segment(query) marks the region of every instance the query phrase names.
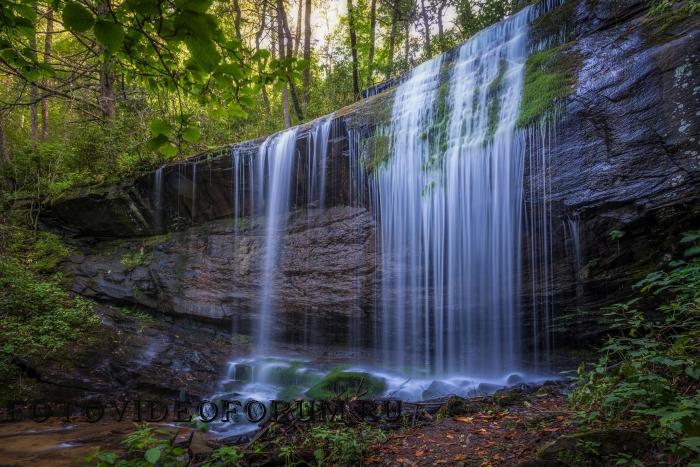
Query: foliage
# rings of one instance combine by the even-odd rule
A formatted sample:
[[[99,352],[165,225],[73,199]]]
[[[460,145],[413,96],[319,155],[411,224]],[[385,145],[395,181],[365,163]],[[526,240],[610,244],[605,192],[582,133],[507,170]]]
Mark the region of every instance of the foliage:
[[[224,446],[214,450],[209,459],[209,461],[202,465],[205,467],[216,466],[227,467],[236,467],[243,460],[244,456],[236,446]]]
[[[136,267],[146,265],[148,262],[148,255],[144,253],[143,249],[133,252],[125,253],[122,257],[120,261],[121,265],[128,269],[132,269]]]
[[[305,437],[304,445],[313,448],[314,457],[319,465],[359,465],[365,453],[370,446],[385,440],[385,436],[382,431],[367,425],[362,425],[353,429],[349,427],[332,427],[320,425],[312,428]]]
[[[579,411],[579,419],[584,425],[605,424],[610,426],[631,422],[642,426],[672,453],[682,459],[700,462],[700,351],[697,346],[700,339],[700,258],[696,257],[700,240],[700,231],[687,232],[682,240],[687,246],[686,255],[692,259],[669,262],[669,270],[653,272],[636,285],[642,295],[627,303],[612,306],[608,313],[618,334],[612,337],[602,349],[603,354],[598,362],[590,368],[580,367],[579,372],[579,387],[571,394],[571,401]],[[650,295],[660,304],[651,313],[646,313],[637,306]]]
[[[93,311],[91,302],[79,297],[70,297],[55,281],[39,278],[33,272],[13,258],[3,257],[0,261],[0,341],[3,345],[0,349],[0,380],[6,382],[2,390],[2,397],[16,396],[20,388],[15,386],[14,380],[18,374],[16,364],[21,360],[22,364],[26,365],[34,361],[44,361],[47,357],[66,350],[80,339],[88,339],[100,321]]]
[[[140,425],[135,424],[136,429],[125,437],[122,442],[126,447],[127,453],[124,457],[114,452],[108,451],[98,451],[90,458],[99,467],[117,466],[122,467],[147,467],[152,465],[169,466],[177,467],[186,465],[186,452],[182,447],[172,447],[173,434],[167,430],[155,428],[145,423]],[[220,465],[230,465],[228,464],[216,464]]]

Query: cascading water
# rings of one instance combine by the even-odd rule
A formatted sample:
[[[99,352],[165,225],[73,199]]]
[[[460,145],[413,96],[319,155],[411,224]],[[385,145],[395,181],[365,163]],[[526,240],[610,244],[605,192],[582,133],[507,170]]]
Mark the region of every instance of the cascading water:
[[[295,127],[267,138],[256,154],[232,151],[232,186],[236,236],[246,216],[251,216],[249,236],[262,218],[261,283],[254,356],[234,361],[222,381],[220,397],[232,391],[259,399],[302,395],[328,371],[328,362],[299,361],[277,356],[284,348],[275,345],[275,325],[288,322],[279,301],[284,279],[279,272],[290,207],[307,209],[306,224],[308,229],[327,228],[317,223],[337,201],[336,193],[343,193],[343,203],[350,207],[369,208],[377,219],[377,262],[373,312],[352,317],[348,312],[345,346],[347,357],[371,340],[374,344],[352,370],[369,372],[386,382],[386,394],[410,401],[438,395],[440,389],[463,395],[486,392],[516,381],[507,375],[516,371],[546,371],[551,345],[548,329],[551,318],[551,208],[546,200],[550,184],[548,172],[552,127],[545,124],[524,130],[515,128],[523,89],[524,66],[530,50],[528,31],[531,20],[555,5],[548,3],[525,9],[479,33],[451,54],[435,58],[414,69],[396,89],[390,121],[371,130],[347,126],[347,153],[339,153],[330,138],[340,130],[332,115],[316,120],[302,137]],[[523,263],[530,273],[533,323],[521,330]],[[320,344],[315,311],[304,314],[302,343],[308,348]],[[535,343],[533,362],[525,362],[521,341],[529,331]],[[358,301],[352,305],[361,310],[362,285],[359,273],[349,287]],[[336,174],[341,159],[348,164],[341,169],[342,181]],[[297,151],[297,144],[305,144],[306,151]]]
[[[524,142],[515,127],[522,89],[524,64],[528,54],[527,31],[532,9],[527,9],[479,33],[460,48],[447,82],[443,78],[441,57],[417,67],[396,92],[391,121],[391,147],[388,161],[372,178],[373,203],[380,222],[382,277],[382,360],[387,367],[408,369],[411,373],[499,375],[519,367],[519,341],[520,241]]]
[[[289,208],[293,164],[296,149],[297,127],[269,137],[260,148],[257,161],[256,199],[265,206],[265,227],[259,314],[257,336],[257,353],[264,354],[271,351],[272,339],[271,333],[273,313],[277,306],[278,292],[276,272],[284,233],[286,227]]]
[[[163,193],[164,189],[163,180],[164,168],[160,167],[155,171],[154,176],[154,211],[156,218],[155,226],[157,231],[160,232],[163,227]]]

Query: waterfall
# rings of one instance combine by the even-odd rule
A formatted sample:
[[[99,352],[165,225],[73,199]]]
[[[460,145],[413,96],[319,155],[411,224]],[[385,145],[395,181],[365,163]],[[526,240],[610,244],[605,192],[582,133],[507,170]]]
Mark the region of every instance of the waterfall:
[[[159,167],[154,173],[154,202],[155,224],[156,231],[160,233],[163,228],[163,193],[164,189],[163,180],[164,167]]]
[[[515,127],[523,85],[524,65],[528,55],[528,25],[534,14],[530,7],[480,32],[460,47],[448,77],[444,76],[442,56],[421,65],[397,88],[392,111],[388,160],[371,177],[372,204],[380,224],[381,250],[381,360],[386,367],[407,369],[409,373],[499,375],[520,367],[520,318],[521,234],[525,138]]]
[[[257,351],[261,353],[270,352],[272,343],[271,327],[277,305],[279,290],[277,277],[278,263],[287,222],[289,207],[293,164],[296,150],[297,128],[295,127],[267,138],[261,146],[258,154],[256,172],[256,204],[265,206],[265,226],[260,297],[260,305],[257,335]]]
[[[331,114],[317,121],[309,131],[307,142],[307,159],[306,163],[309,171],[307,194],[309,205],[316,204],[320,209],[325,208],[326,179],[329,137],[333,115]]]

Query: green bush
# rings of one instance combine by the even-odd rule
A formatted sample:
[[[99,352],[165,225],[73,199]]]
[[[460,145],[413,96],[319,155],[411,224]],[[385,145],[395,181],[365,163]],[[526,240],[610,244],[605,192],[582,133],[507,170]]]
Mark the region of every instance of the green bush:
[[[696,257],[700,250],[700,231],[685,233],[682,243],[690,244],[685,253],[687,260],[677,260],[669,263],[669,270],[653,272],[635,286],[641,295],[628,303],[611,306],[608,314],[617,332],[602,349],[602,356],[594,366],[579,368],[579,384],[571,396],[571,403],[577,408],[579,421],[585,426],[605,425],[609,426],[630,423],[642,426],[673,455],[692,463],[700,462],[700,325],[700,258]],[[646,314],[639,306],[650,295],[660,304]]]
[[[0,344],[0,380],[6,382],[0,390],[0,397],[12,396],[18,388],[13,384],[13,379],[17,374],[11,361],[18,357],[30,360],[42,361],[56,352],[64,351],[72,343],[90,336],[100,321],[93,311],[91,302],[79,297],[73,298],[57,284],[37,277],[32,271],[12,258],[1,258],[0,263]]]
[[[365,453],[370,446],[385,440],[385,435],[381,430],[365,425],[359,426],[354,429],[349,427],[329,427],[320,425],[312,428],[306,435],[305,444],[313,449],[314,457],[319,465],[335,465],[344,466],[360,464]]]
[[[136,425],[137,429],[126,436],[122,442],[126,446],[127,454],[123,457],[111,451],[96,452],[90,459],[99,467],[117,466],[122,467],[146,467],[154,465],[177,467],[184,467],[187,463],[187,452],[181,447],[175,447],[171,445],[173,434],[167,430],[154,428],[145,423],[141,425]],[[216,464],[220,466],[229,464]]]

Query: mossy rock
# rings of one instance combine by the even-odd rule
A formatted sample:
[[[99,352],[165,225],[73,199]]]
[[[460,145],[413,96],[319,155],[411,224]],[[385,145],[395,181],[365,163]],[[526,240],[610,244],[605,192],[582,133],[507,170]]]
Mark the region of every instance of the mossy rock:
[[[303,389],[299,386],[295,385],[291,385],[284,388],[278,392],[277,396],[276,396],[278,400],[286,401],[290,401],[298,399],[303,395]]]
[[[527,127],[535,123],[541,118],[551,113],[557,102],[571,94],[577,84],[578,72],[581,66],[581,56],[575,51],[571,50],[565,46],[560,46],[539,51],[531,54],[526,63],[522,98],[517,122],[517,126],[521,128]]]
[[[368,373],[360,372],[338,371],[336,370],[329,373],[307,391],[306,396],[315,400],[326,400],[346,396],[360,395],[364,398],[370,398],[379,396],[386,390],[386,384],[383,379],[373,376]]]

